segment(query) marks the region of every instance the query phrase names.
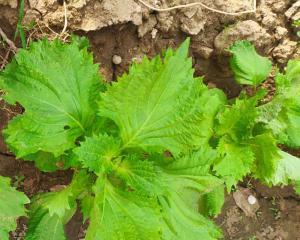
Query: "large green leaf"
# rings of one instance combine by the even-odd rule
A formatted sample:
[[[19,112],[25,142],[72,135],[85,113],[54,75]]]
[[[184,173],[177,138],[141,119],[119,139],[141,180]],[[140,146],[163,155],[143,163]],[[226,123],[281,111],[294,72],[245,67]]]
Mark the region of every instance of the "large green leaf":
[[[230,51],[233,55],[230,62],[231,63],[231,67],[234,73],[236,81],[240,84],[245,84],[250,85],[257,86],[265,80],[270,72],[272,68],[272,62],[265,57],[258,55],[254,46],[250,42],[246,41],[237,41],[230,49]]]
[[[206,113],[216,109],[221,105],[223,98],[219,92],[207,90],[200,79],[194,79],[191,59],[187,58],[189,42],[188,40],[175,52],[168,50],[165,54],[164,59],[157,57],[150,61],[145,57],[140,65],[134,64],[130,69],[129,74],[126,74],[119,78],[117,83],[113,83],[103,95],[100,104],[100,115],[110,118],[116,122],[120,129],[121,137],[123,141],[123,148],[140,147],[146,150],[153,150],[158,151],[169,150],[175,155],[181,152],[200,146],[201,142],[208,141],[209,137],[207,131],[200,127],[201,122],[207,118]],[[210,129],[208,125],[206,129]]]
[[[213,176],[207,175],[207,162],[213,161],[215,155],[211,149],[207,148],[207,151],[202,150],[195,154],[191,164],[183,156],[182,161],[177,161],[160,168],[152,155],[149,159],[136,154],[126,156],[122,159],[114,159],[112,162],[113,166],[110,172],[105,172],[98,177],[97,183],[93,187],[95,197],[87,197],[82,204],[85,217],[90,219],[90,225],[88,229],[86,239],[106,239],[113,240],[122,239],[126,240],[130,239],[139,240],[154,239],[152,240],[163,239],[168,240],[189,238],[194,239],[217,239],[220,235],[219,230],[207,219],[199,213],[197,205],[200,198],[206,194],[210,193],[223,185],[223,181]],[[209,160],[205,158],[206,152]]]
[[[166,180],[169,190],[168,195],[159,197],[159,201],[162,207],[162,213],[163,217],[162,222],[162,240],[180,240],[184,239],[197,240],[201,239],[210,240],[219,239],[222,235],[219,229],[209,220],[199,213],[198,208],[199,198],[212,191],[224,183],[220,180],[211,176],[198,176],[176,175],[177,176],[170,175],[166,175]]]
[[[0,240],[9,240],[9,232],[15,230],[17,226],[16,220],[22,216],[26,216],[26,210],[24,205],[29,203],[30,201],[26,196],[26,195],[22,193],[17,191],[14,187],[11,187],[10,182],[11,180],[8,178],[0,176]]]
[[[98,72],[98,66],[94,64],[92,55],[87,52],[86,48],[80,50],[76,43],[64,44],[57,40],[51,42],[45,40],[32,43],[29,50],[20,50],[11,63],[7,65],[4,71],[0,76],[1,87],[5,92],[5,100],[12,104],[19,103],[25,108],[25,112],[21,115],[16,117],[9,123],[8,127],[5,131],[6,141],[17,157],[25,157],[37,153],[41,151],[53,154],[54,158],[63,155],[65,151],[74,147],[76,139],[82,135],[89,133],[89,128],[95,120],[95,113],[97,97],[101,89],[100,78]]]
[[[159,208],[156,201],[149,199],[146,202],[144,198],[139,198],[134,192],[126,191],[122,191],[114,187],[109,180],[105,178],[99,178],[94,188],[95,196],[94,204],[91,212],[90,223],[86,236],[86,240],[93,240],[97,239],[106,240],[156,240],[160,238],[160,225],[158,216],[159,212]]]
[[[66,240],[64,229],[64,225],[63,220],[56,215],[50,216],[48,212],[45,209],[41,208],[36,208],[35,210],[31,210],[31,211],[28,228],[26,235],[25,240],[42,240],[40,239],[47,240]]]
[[[265,134],[258,135],[253,138],[250,142],[253,152],[254,152],[256,161],[252,170],[253,175],[258,178],[263,180],[263,179],[272,177],[274,174],[276,170],[279,161],[281,157],[279,153],[279,149],[276,144],[276,141],[273,136],[269,133],[265,133]]]

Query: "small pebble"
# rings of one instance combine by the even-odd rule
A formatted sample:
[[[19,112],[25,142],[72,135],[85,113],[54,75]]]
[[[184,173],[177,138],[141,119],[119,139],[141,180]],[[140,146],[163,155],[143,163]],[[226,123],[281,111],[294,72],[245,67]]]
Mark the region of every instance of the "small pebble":
[[[252,196],[254,195],[249,195],[248,198],[248,202],[250,205],[254,205],[257,201],[256,197]]]
[[[158,32],[158,30],[154,28],[153,29],[151,33],[152,39],[155,39]]]
[[[114,55],[112,59],[113,63],[116,65],[117,65],[121,64],[122,60],[122,58],[120,56],[116,55]]]

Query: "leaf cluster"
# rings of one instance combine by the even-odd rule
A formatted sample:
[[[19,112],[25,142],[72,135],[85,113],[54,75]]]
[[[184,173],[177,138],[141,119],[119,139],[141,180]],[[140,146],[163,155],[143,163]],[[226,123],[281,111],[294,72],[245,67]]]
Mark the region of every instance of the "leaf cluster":
[[[70,44],[64,44],[57,40],[51,42],[44,40],[31,44],[29,50],[20,50],[14,59],[0,75],[0,87],[5,93],[4,99],[11,104],[18,103],[24,107],[24,113],[12,119],[3,133],[8,146],[17,157],[34,162],[41,171],[49,172],[61,169],[74,168],[74,175],[71,184],[61,191],[40,194],[33,198],[29,210],[29,225],[25,240],[48,239],[65,239],[64,228],[79,207],[84,217],[84,221],[89,220],[86,239],[121,240],[148,240],[217,239],[222,236],[221,232],[207,217],[214,216],[220,213],[224,200],[224,185],[229,190],[248,173],[270,185],[276,185],[294,183],[299,185],[300,160],[279,149],[277,144],[285,144],[292,147],[299,147],[300,103],[295,94],[299,84],[300,70],[299,61],[290,61],[285,73],[278,73],[276,78],[277,94],[270,103],[262,105],[261,101],[266,93],[258,87],[267,78],[272,66],[269,60],[257,54],[254,47],[247,41],[237,42],[230,50],[233,55],[231,65],[238,83],[254,86],[255,95],[250,97],[243,92],[233,101],[228,101],[221,90],[206,88],[202,78],[195,78],[191,60],[188,56],[189,40],[185,41],[176,51],[169,49],[162,55],[151,60],[145,57],[140,64],[134,63],[127,73],[111,84],[105,84],[91,55],[87,50],[88,44],[84,39],[74,38]],[[22,208],[13,212],[13,220],[25,214],[24,204],[29,200],[23,195],[14,204]],[[12,224],[4,228],[3,236],[16,227]],[[3,191],[18,194],[14,189],[7,187]]]

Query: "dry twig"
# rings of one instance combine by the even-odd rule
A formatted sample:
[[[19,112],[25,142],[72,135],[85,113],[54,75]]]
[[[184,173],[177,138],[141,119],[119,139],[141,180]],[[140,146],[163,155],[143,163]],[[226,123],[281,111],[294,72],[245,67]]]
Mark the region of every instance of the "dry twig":
[[[195,6],[201,6],[213,12],[214,12],[226,15],[230,15],[234,16],[244,14],[251,13],[255,13],[256,11],[256,0],[253,0],[253,8],[254,9],[245,11],[237,12],[227,12],[212,8],[203,3],[199,2],[190,3],[182,5],[177,5],[172,7],[164,8],[158,8],[151,5],[143,0],[137,0],[141,3],[150,9],[151,9],[158,12],[162,12],[171,11],[176,9],[189,8]]]
[[[67,8],[66,1],[63,1],[64,11],[64,27],[60,35],[62,36],[65,32],[67,29],[68,23],[67,12]]]
[[[0,35],[1,37],[8,45],[12,50],[13,51],[16,53],[18,50],[18,49],[15,45],[13,41],[10,40],[4,32],[0,26]]]

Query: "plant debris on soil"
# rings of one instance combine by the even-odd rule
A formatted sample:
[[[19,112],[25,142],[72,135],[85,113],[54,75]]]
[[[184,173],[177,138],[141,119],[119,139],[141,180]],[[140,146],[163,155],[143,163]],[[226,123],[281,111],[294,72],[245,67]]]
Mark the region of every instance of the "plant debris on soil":
[[[140,61],[144,55],[152,57],[168,47],[177,47],[187,36],[191,36],[191,48],[190,52],[197,75],[205,75],[205,81],[209,87],[217,87],[223,89],[229,97],[237,96],[241,89],[234,81],[228,65],[228,48],[235,40],[244,39],[251,41],[259,51],[281,67],[290,59],[300,57],[300,50],[296,33],[297,29],[292,23],[300,17],[300,1],[290,0],[270,0],[258,1],[257,13],[238,16],[228,16],[211,12],[199,6],[167,12],[155,12],[134,0],[73,0],[65,2],[68,22],[67,31],[63,36],[59,36],[64,26],[65,11],[63,1],[47,0],[27,0],[25,6],[24,28],[29,41],[46,37],[52,38],[61,37],[66,40],[71,32],[87,37],[91,43],[91,49],[95,57],[95,61],[100,63],[100,71],[108,81],[116,80],[117,76],[128,70],[129,65],[135,61]],[[251,179],[247,179],[238,186],[249,190],[257,199],[260,208],[252,214],[246,214],[237,204],[232,194],[228,195],[222,213],[215,221],[222,228],[225,239],[244,240],[300,240],[300,198],[296,196],[291,187],[274,187],[270,189]],[[54,191],[70,182],[72,175],[72,171],[60,171],[53,173],[41,173],[32,163],[16,160],[6,147],[1,135],[0,140],[0,175],[11,177],[18,189],[25,192],[31,198],[35,193]],[[13,40],[18,18],[18,0],[0,0],[0,28]],[[220,10],[231,12],[247,10],[251,6],[252,0],[207,0],[206,4]],[[66,227],[66,232],[70,240],[83,239],[86,226],[81,225],[82,217],[78,211]],[[4,128],[12,117],[22,112],[21,107],[11,107],[0,101],[0,131]],[[0,41],[0,65],[1,69],[9,62],[14,53],[6,44]],[[176,4],[194,2],[187,0],[147,0],[157,7],[172,6]],[[26,218],[20,218],[17,231],[11,234],[11,239],[23,239],[27,222]],[[266,87],[272,95],[274,91],[274,83],[271,78]],[[300,151],[295,151],[293,155],[300,155]]]

